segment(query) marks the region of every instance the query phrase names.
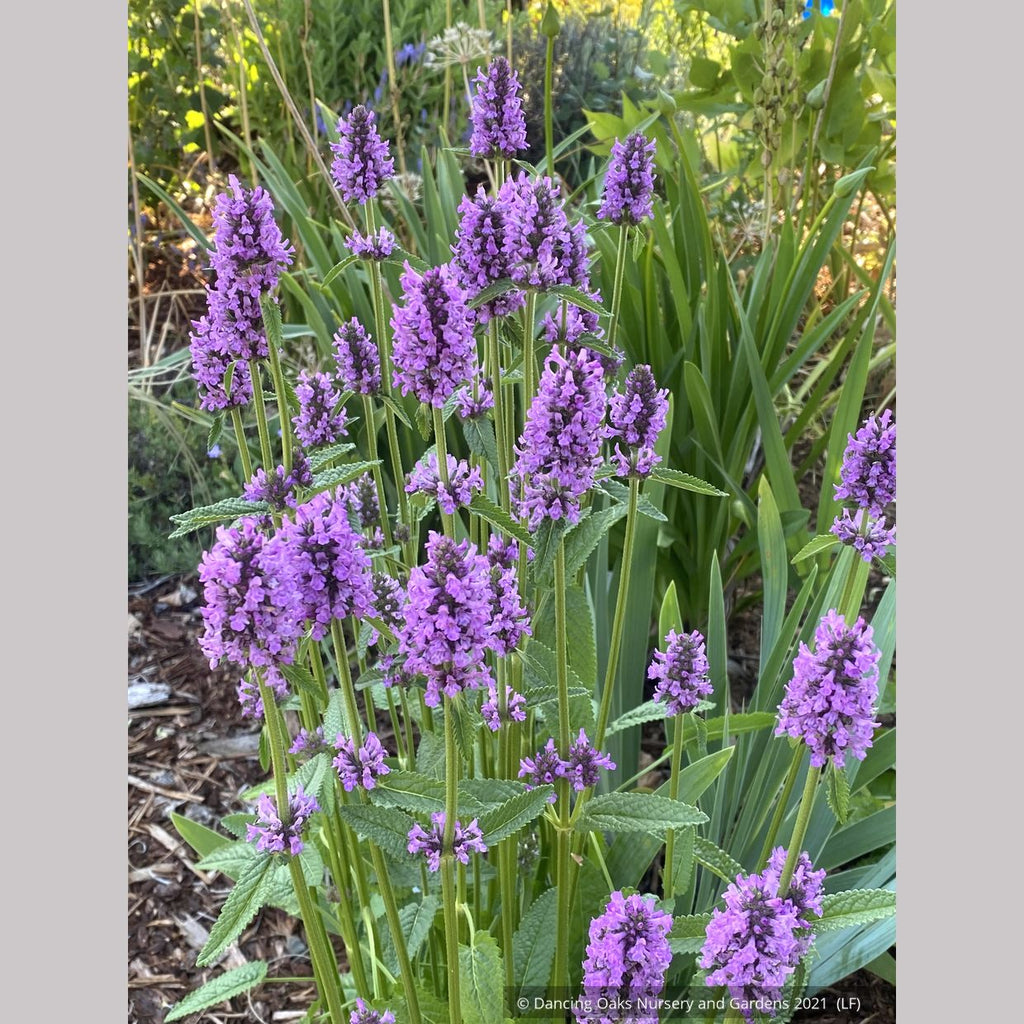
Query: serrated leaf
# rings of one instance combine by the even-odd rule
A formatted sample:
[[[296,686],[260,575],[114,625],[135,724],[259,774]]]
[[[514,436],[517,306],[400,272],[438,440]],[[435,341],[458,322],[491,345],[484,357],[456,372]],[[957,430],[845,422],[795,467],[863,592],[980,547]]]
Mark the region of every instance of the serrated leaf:
[[[514,978],[521,987],[545,987],[549,980],[555,950],[557,917],[557,889],[553,887],[544,892],[532,902],[513,938]]]
[[[317,697],[321,697],[321,691],[317,681],[310,671],[295,662],[291,664],[280,664],[278,667],[285,679],[299,690]]]
[[[659,482],[681,489],[711,496],[727,497],[728,493],[721,490],[706,481],[686,473],[659,465],[652,470],[652,477]]]
[[[850,798],[850,786],[848,777],[845,769],[836,767],[834,762],[830,760],[826,773],[826,796],[828,804],[840,825],[845,824],[848,815]]]
[[[588,600],[580,587],[569,586],[566,591],[566,624],[568,660],[574,670],[584,684],[597,680],[597,661],[595,627],[592,612]]]
[[[475,513],[509,537],[513,537],[528,546],[532,546],[535,537],[523,526],[514,520],[482,493],[476,493],[469,506],[470,511]]]
[[[267,964],[262,961],[253,961],[227,971],[211,980],[173,1006],[164,1018],[165,1022],[172,1022],[232,998],[258,985],[265,979],[267,972]]]
[[[501,278],[484,288],[468,301],[469,308],[477,308],[485,303],[509,292],[517,290],[517,284],[510,278]]]
[[[169,539],[185,536],[205,526],[234,520],[242,516],[253,515],[267,511],[269,507],[265,501],[251,502],[239,497],[230,497],[210,505],[197,507],[182,513],[177,513],[170,516],[170,520],[178,525],[170,535]]]
[[[351,482],[381,463],[379,459],[374,461],[360,462],[331,467],[315,474],[310,494],[322,492]]]
[[[494,427],[490,420],[485,418],[475,418],[462,421],[463,434],[470,452],[488,461],[496,472],[498,465],[498,455]],[[508,484],[499,483],[500,487]]]
[[[430,407],[421,403],[417,408],[414,416],[414,420],[416,427],[424,441],[430,441],[433,436],[433,425],[432,414]]]
[[[253,844],[241,839],[220,847],[201,858],[196,864],[197,868],[206,871],[218,871],[226,875],[234,880],[239,878],[260,856]]]
[[[533,536],[531,542],[535,555],[530,567],[533,582],[536,587],[550,585],[558,546],[564,536],[573,526],[564,519],[553,520],[545,518]]]
[[[629,710],[609,724],[606,730],[606,736],[653,721],[660,720],[666,716],[666,705],[662,702],[651,700]]]
[[[673,953],[695,953],[701,950],[706,940],[706,931],[712,915],[708,912],[703,914],[683,915],[674,917],[672,927],[668,937],[670,947]]]
[[[320,803],[323,787],[329,776],[330,760],[326,752],[320,752],[293,772],[287,776],[287,786],[289,793],[294,793],[300,786],[307,795],[315,795]],[[261,794],[275,794],[275,783],[272,777],[242,792],[242,800],[255,801]],[[329,737],[325,728],[325,739]]]
[[[812,922],[815,932],[833,931],[852,926],[865,924],[893,916],[896,910],[896,892],[884,889],[867,889],[863,890],[852,890],[825,895],[822,899],[823,912],[821,918]]]
[[[211,931],[207,942],[197,958],[197,966],[204,966],[214,961],[238,936],[265,903],[268,872],[273,862],[270,856],[264,856],[252,863],[240,876],[228,897]]]
[[[828,550],[840,543],[838,537],[832,534],[820,534],[811,539],[791,560],[793,565]]]
[[[308,457],[310,470],[315,473],[325,468],[329,463],[353,450],[355,446],[350,443],[341,443],[326,446],[311,452]]]
[[[222,435],[225,418],[223,411],[214,416],[207,439],[207,451],[211,451],[218,442]]]
[[[408,955],[411,961],[415,958],[427,937],[440,905],[440,898],[434,894],[428,894],[422,900],[409,903],[399,911],[399,919]],[[389,931],[385,956],[385,963],[391,973],[397,977],[399,973],[398,959]]]
[[[608,311],[591,297],[577,289],[564,285],[556,285],[550,287],[546,290],[548,294],[556,295],[567,300],[582,309],[601,315],[608,316]]]
[[[408,428],[412,430],[412,423],[405,411],[392,397],[384,394],[381,394],[376,397],[384,406],[392,412],[394,416]]]
[[[223,835],[201,824],[172,811],[170,815],[171,822],[178,833],[202,858],[215,850],[232,842],[231,838]]]
[[[416,772],[398,771],[379,778],[370,798],[375,805],[397,807],[415,813],[433,813],[445,808],[445,790],[444,783],[438,780]]]
[[[555,791],[552,785],[541,785],[531,790],[520,793],[481,817],[479,823],[484,843],[490,848],[517,832],[539,816],[548,804],[548,798]]]
[[[699,835],[695,837],[694,854],[696,861],[723,880],[729,883],[735,881],[736,876],[743,873],[743,867],[728,854],[713,843]]]
[[[603,794],[593,797],[586,805],[576,827],[578,831],[639,832],[661,837],[666,830],[700,824],[708,820],[707,815],[691,805],[666,797],[642,793],[631,792]]]
[[[486,932],[478,931],[474,934],[472,947],[459,945],[459,981],[462,1016],[465,1024],[496,1024],[505,1018],[503,988],[504,976],[502,964],[496,940]]]
[[[565,547],[566,579],[572,579],[613,524],[627,514],[627,506],[618,504],[591,514],[567,537]]]
[[[398,809],[373,805],[343,805],[338,809],[340,814],[357,834],[374,842],[385,852],[399,861],[407,861],[411,859],[408,849],[408,834],[414,823],[412,818]]]
[[[479,716],[471,715],[463,695],[460,693],[451,698],[446,698],[444,702],[444,714],[452,714],[456,744],[462,757],[467,763],[473,760],[477,729],[479,725]]]
[[[228,814],[221,819],[221,825],[232,833],[236,839],[245,839],[248,824],[255,822],[256,815],[253,813],[240,813]]]
[[[673,881],[673,892],[678,893],[687,892],[692,877],[695,860],[694,850],[695,828],[691,826],[684,829],[675,831],[672,862],[671,868]]]

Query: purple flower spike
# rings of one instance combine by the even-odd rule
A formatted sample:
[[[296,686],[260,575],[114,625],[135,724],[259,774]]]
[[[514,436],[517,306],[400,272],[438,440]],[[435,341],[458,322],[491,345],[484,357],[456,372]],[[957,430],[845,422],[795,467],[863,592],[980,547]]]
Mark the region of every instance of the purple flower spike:
[[[517,460],[511,472],[513,487],[520,481],[525,481],[523,498],[515,502],[517,516],[529,523],[530,529],[536,529],[544,518],[566,518],[571,524],[579,521],[579,498],[593,485],[596,471],[600,465],[600,446],[607,433],[604,420],[607,405],[601,364],[585,350],[563,356],[558,348],[553,348],[541,376],[538,393],[528,410],[525,428],[516,450]]]
[[[634,132],[623,142],[616,139],[612,147],[610,163],[605,178],[602,204],[596,217],[617,224],[639,224],[642,220],[654,217],[652,200],[654,183],[653,158],[656,148],[656,143],[647,139],[642,133]]]
[[[654,1002],[664,986],[664,978],[672,958],[668,935],[672,927],[672,915],[658,908],[653,897],[634,893],[625,897],[620,889],[611,893],[604,913],[593,919],[590,924],[586,958],[583,963],[583,989],[590,1007],[575,1010],[577,1024],[656,1024],[660,1017],[656,1009],[643,1010],[643,1000]]]
[[[481,714],[489,729],[493,732],[498,732],[503,722],[500,712],[496,687],[492,685],[489,689],[488,697],[481,707]],[[525,698],[513,690],[511,686],[506,686],[506,717],[504,721],[525,721],[526,717],[525,704]]]
[[[584,730],[580,729],[579,735],[570,747],[568,759],[563,764],[560,774],[571,781],[575,790],[580,791],[597,784],[600,780],[599,768],[614,770],[616,766],[609,755],[600,753],[590,742]]]
[[[360,747],[356,747],[354,740],[339,733],[334,742],[339,754],[331,762],[337,770],[345,791],[350,791],[359,786],[367,790],[375,789],[375,779],[383,775],[389,774],[391,770],[385,763],[387,752],[376,735],[369,731]]]
[[[847,754],[862,761],[872,743],[872,733],[879,724],[874,718],[878,689],[878,661],[881,653],[872,640],[872,627],[861,618],[850,628],[841,615],[833,609],[824,616],[816,630],[814,654],[803,642],[793,663],[794,673],[779,709],[779,721],[775,733],[803,740],[811,749],[811,766],[822,767],[831,757],[836,767],[844,767]]]
[[[190,348],[194,378],[200,397],[201,408],[206,411],[217,412],[228,408],[246,406],[252,399],[251,375],[248,364],[236,354],[237,346],[232,333],[211,322],[210,316],[204,316],[198,321],[193,321]],[[229,386],[226,379],[227,371],[234,365]]]
[[[350,1024],[395,1024],[396,1017],[389,1009],[381,1012],[369,1008],[361,998],[356,998],[356,1010],[352,1011],[350,1017]]]
[[[347,118],[342,118],[338,123],[339,143],[331,143],[331,149],[335,156],[331,169],[332,176],[345,201],[363,204],[376,196],[384,182],[394,176],[394,164],[390,157],[388,144],[381,140],[375,124],[375,114],[359,104]]]
[[[345,500],[349,510],[361,529],[369,529],[377,525],[380,521],[380,509],[376,487],[372,477],[369,473],[364,473],[353,482],[345,486],[344,490]]]
[[[699,631],[678,634],[672,629],[666,637],[667,651],[655,651],[653,661],[648,671],[648,678],[657,682],[653,700],[665,702],[667,715],[672,716],[686,713],[694,709],[702,699],[711,695],[714,691],[709,676],[709,666],[705,651],[705,640]]]
[[[471,111],[472,132],[469,151],[475,156],[490,158],[498,156],[513,160],[517,153],[527,148],[526,124],[519,92],[518,76],[505,58],[500,56],[492,60],[485,71],[479,69],[475,82],[477,89]]]
[[[532,635],[529,612],[520,600],[516,562],[506,566],[492,560],[492,553],[489,549],[488,558],[491,595],[492,635],[490,646],[499,655],[506,656],[514,650],[523,635]],[[494,536],[489,537],[489,548]],[[514,547],[518,553],[518,545]]]
[[[860,508],[853,514],[850,509],[843,509],[841,515],[835,518],[830,530],[844,544],[851,545],[858,551],[865,562],[871,562],[874,557],[883,558],[890,545],[895,544],[896,527],[888,528],[885,517],[871,518],[865,508]],[[868,517],[867,530],[864,529],[865,517]]]
[[[304,754],[308,757],[328,749],[322,726],[317,726],[313,733],[305,728],[300,728],[299,732],[289,749],[289,753],[295,755]]]
[[[373,396],[380,392],[382,383],[379,354],[376,346],[358,320],[354,318],[342,325],[334,336],[334,351],[339,379],[346,388],[360,394]]]
[[[488,379],[484,379],[477,384],[475,399],[473,395],[473,388],[470,384],[462,386],[456,394],[456,412],[461,420],[475,420],[483,418],[488,410],[494,407],[494,399],[490,381]]]
[[[440,409],[459,386],[473,378],[476,368],[476,348],[473,336],[474,314],[467,304],[467,297],[448,264],[432,268],[419,275],[406,263],[401,279],[404,304],[396,307],[391,321],[394,332],[393,362],[395,366],[394,383],[404,395],[412,391],[420,401]]]
[[[334,386],[333,378],[328,373],[310,373],[304,370],[300,373],[295,391],[300,403],[300,414],[293,418],[297,437],[303,445],[310,448],[335,443],[339,437],[347,434],[346,426],[347,416],[344,407],[336,409],[341,396]]]
[[[512,264],[509,251],[505,249],[507,206],[502,200],[488,196],[480,185],[474,198],[465,195],[459,205],[460,220],[453,252],[452,267],[469,296],[473,297],[497,280],[510,277]],[[510,313],[525,305],[525,295],[519,290],[513,290],[480,305],[475,311],[481,323]]]
[[[256,823],[247,825],[247,842],[255,840],[258,852],[282,853],[287,852],[293,856],[298,855],[304,847],[301,837],[302,830],[309,817],[320,809],[314,797],[306,795],[300,785],[289,798],[289,820],[286,825],[281,821],[275,801],[267,794],[260,796]]]
[[[426,546],[427,561],[424,566],[414,568],[410,573],[404,610],[404,624],[399,636],[400,652],[407,655],[406,671],[423,675],[427,681],[425,703],[430,707],[437,707],[442,693],[450,697],[466,689],[474,689],[490,684],[491,676],[484,658],[492,637],[490,575],[488,561],[465,541],[458,545],[452,540],[431,530]]]
[[[447,488],[439,476],[437,454],[432,451],[425,459],[417,463],[410,475],[405,489],[407,493],[421,492],[434,497],[442,511],[452,516],[459,506],[469,506],[474,492],[483,490],[484,484],[479,466],[471,468],[465,460],[458,460],[450,453],[446,454],[449,482]]]
[[[428,833],[417,822],[409,832],[407,849],[411,854],[422,853],[426,856],[430,871],[438,871],[443,848],[443,837],[446,819],[444,810],[431,814],[431,828]],[[487,853],[487,848],[482,839],[482,834],[478,826],[477,819],[473,819],[465,828],[456,819],[454,832],[452,853],[462,864],[468,864],[470,852]]]
[[[544,748],[537,753],[533,758],[522,758],[518,776],[526,780],[526,786],[528,790],[544,784],[555,784],[558,778],[562,776],[564,764],[560,758],[554,739],[550,737]],[[553,792],[549,798],[549,802],[554,803],[557,798]]]
[[[264,708],[257,682],[250,677],[242,679],[239,683],[236,692],[241,708],[242,716],[262,720],[264,716]],[[272,691],[277,700],[282,700],[289,694],[287,682],[276,667],[271,664],[263,668],[265,685]]]
[[[879,517],[896,496],[896,424],[891,422],[891,410],[886,409],[880,417],[870,416],[855,435],[849,435],[841,470],[841,483],[836,485],[835,500],[850,500],[868,511],[872,516]]]
[[[380,262],[387,259],[393,251],[395,244],[395,236],[386,226],[382,226],[376,234],[363,235],[354,230],[351,235],[345,242],[346,247],[355,255],[367,259]]]
[[[668,389],[659,389],[649,365],[641,364],[634,367],[627,375],[622,393],[616,392],[610,400],[609,419],[616,440],[614,459],[619,475],[646,477],[661,460],[654,450],[658,437],[666,422],[668,407]]]
[[[810,914],[821,915],[820,893],[825,871],[814,871],[807,853],[802,852],[788,893],[784,898],[779,896],[778,888],[786,851],[780,847],[774,851],[764,873],[739,876],[724,892],[725,910],[715,909],[707,926],[706,937],[699,964],[708,971],[705,982],[709,986],[727,985],[731,997],[739,1005],[748,1024],[754,1024],[755,1011],[772,1018],[782,1008],[778,1005],[787,977],[794,972],[809,948],[812,940]]]
[[[258,469],[251,480],[243,489],[243,497],[250,502],[266,501],[272,512],[282,512],[287,508],[295,509],[297,501],[296,493],[299,487],[308,487],[312,485],[312,473],[304,453],[300,448],[296,448],[293,454],[293,469],[287,473],[282,465],[269,474],[262,468]],[[261,521],[270,522],[269,517],[261,517]]]

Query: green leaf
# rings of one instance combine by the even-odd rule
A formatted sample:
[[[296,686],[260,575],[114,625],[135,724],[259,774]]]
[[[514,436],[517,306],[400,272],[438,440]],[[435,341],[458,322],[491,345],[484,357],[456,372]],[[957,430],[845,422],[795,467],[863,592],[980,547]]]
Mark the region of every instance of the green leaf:
[[[574,288],[563,285],[556,285],[547,289],[547,293],[562,297],[582,309],[601,315],[607,315],[608,311],[599,303],[586,294]]]
[[[730,745],[702,757],[690,764],[679,773],[677,799],[690,803],[695,802],[724,770],[729,763],[736,749],[734,745]]]
[[[595,628],[590,605],[582,589],[576,586],[568,586],[566,592],[566,620],[568,659],[570,664],[585,685],[593,685],[597,677],[597,662]]]
[[[576,827],[578,831],[639,832],[660,837],[668,829],[700,824],[708,820],[707,815],[691,805],[667,797],[631,792],[603,794],[593,797],[586,805]]]
[[[325,287],[330,285],[339,275],[360,257],[353,253],[343,259],[330,269],[323,279],[322,284]]]
[[[309,463],[311,471],[315,473],[325,468],[335,459],[353,450],[355,446],[350,443],[339,443],[314,450],[309,455]]]
[[[506,535],[530,546],[534,543],[534,536],[523,526],[514,520],[482,493],[476,493],[469,506],[471,512],[474,512]]]
[[[299,690],[317,697],[321,697],[321,690],[317,681],[310,671],[297,663],[290,664],[280,664],[279,668],[285,679]]]
[[[532,579],[535,586],[545,586],[551,582],[553,568],[558,546],[565,534],[573,526],[564,519],[554,520],[545,518],[532,538],[530,543],[534,550],[535,556],[531,566]]]
[[[204,856],[198,861],[196,866],[200,869],[206,871],[219,871],[236,881],[260,856],[253,844],[239,838],[239,840],[217,848]]]
[[[462,420],[463,434],[470,452],[487,460],[496,471],[498,466],[498,457],[496,441],[493,424],[488,418]]]
[[[604,735],[608,736],[623,730],[664,718],[666,714],[666,707],[664,703],[650,700],[626,712],[613,721],[607,727]]]
[[[472,945],[468,947],[460,944],[458,953],[460,998],[463,1021],[467,1024],[495,1024],[505,1018],[503,989],[504,973],[496,940],[486,932],[478,931],[474,934]]]
[[[514,977],[521,987],[545,987],[549,980],[555,949],[557,917],[557,889],[553,887],[546,890],[532,902],[513,938]]]
[[[483,837],[483,842],[491,848],[517,832],[539,816],[548,804],[548,797],[555,791],[552,785],[542,785],[513,797],[480,818],[479,824]]]
[[[659,649],[664,643],[670,631],[683,632],[683,623],[678,601],[675,580],[672,580],[666,590],[659,614]]]
[[[697,862],[717,876],[728,883],[733,882],[737,874],[743,873],[743,867],[723,850],[713,843],[700,836],[695,836],[694,855]]]
[[[492,300],[506,293],[518,289],[516,283],[509,278],[503,278],[494,282],[486,287],[469,300],[468,304],[470,308],[477,308],[483,304]]]
[[[353,463],[335,466],[314,474],[311,494],[321,492],[351,482],[380,464],[380,460]]]
[[[693,873],[693,869],[695,861],[694,846],[696,830],[691,826],[675,832],[671,870],[673,879],[673,891],[677,893],[685,893],[689,888]]]
[[[197,507],[182,513],[177,513],[170,516],[170,520],[178,525],[174,531],[169,535],[169,539],[187,535],[205,526],[228,521],[232,521],[243,515],[253,515],[267,510],[269,506],[263,501],[250,502],[240,497],[230,497],[210,505]]]
[[[262,961],[253,961],[227,971],[211,980],[188,995],[172,1007],[164,1019],[167,1022],[172,1022],[232,998],[258,985],[265,979],[267,972],[267,964]]]
[[[414,813],[432,813],[444,809],[445,801],[445,788],[442,782],[419,773],[407,771],[394,771],[377,779],[371,798],[375,805],[398,807]]]
[[[385,852],[401,862],[411,860],[408,851],[408,834],[413,825],[413,818],[397,809],[372,805],[345,805],[338,808],[340,814],[358,835],[373,841]]]
[[[776,712],[752,712],[740,714],[731,714],[728,718],[728,730],[730,737],[743,733],[758,731],[776,724],[778,717]],[[708,719],[706,723],[708,730],[708,740],[712,742],[721,740],[724,733],[726,722],[725,716]]]
[[[681,489],[705,495],[727,497],[728,493],[721,490],[707,482],[689,474],[676,470],[660,466],[654,466],[651,477],[660,482]]]
[[[206,856],[215,850],[232,842],[231,838],[223,835],[201,824],[172,811],[170,815],[170,820],[178,833],[195,851],[201,857]]]
[[[826,796],[828,803],[840,825],[845,824],[849,810],[850,792],[850,786],[847,774],[845,769],[836,767],[834,763],[830,760],[826,773]]]
[[[701,950],[706,940],[706,931],[712,915],[708,912],[703,914],[685,915],[680,915],[673,918],[673,924],[668,936],[670,947],[673,953],[695,953]]]
[[[761,630],[759,675],[764,669],[765,664],[779,637],[783,625],[788,587],[788,562],[785,539],[775,498],[767,478],[762,476],[759,487],[757,533],[760,552],[763,583],[763,612]]]
[[[381,394],[376,397],[387,409],[390,409],[394,416],[408,428],[412,430],[412,424],[408,416],[402,407],[390,396]]]
[[[207,440],[207,450],[211,451],[218,442],[223,432],[225,416],[222,410],[221,412],[214,416],[209,432]]]
[[[823,912],[821,918],[812,922],[815,931],[821,933],[872,922],[893,916],[896,910],[896,893],[886,889],[847,890],[849,891],[825,895],[822,899]]]
[[[583,565],[611,526],[625,515],[628,509],[625,504],[618,504],[591,514],[566,538],[565,551],[566,575],[568,579],[572,579]]]
[[[440,898],[435,894],[428,894],[422,900],[409,903],[399,911],[399,919],[409,958],[413,960],[417,955],[428,935],[440,904]],[[385,954],[385,963],[391,973],[397,977],[399,973],[398,956],[388,930]]]
[[[253,862],[240,877],[228,897],[211,931],[207,942],[198,956],[196,962],[198,966],[205,966],[213,962],[238,936],[266,902],[268,874],[274,860],[269,856],[264,856]]]
[[[793,564],[800,562],[828,550],[840,543],[838,537],[832,534],[819,534],[810,540],[791,560]]]
[[[157,183],[141,172],[136,172],[136,176],[140,183],[165,203],[177,217],[185,229],[201,248],[208,251],[213,249],[213,244],[206,236],[193,222],[180,205]]]

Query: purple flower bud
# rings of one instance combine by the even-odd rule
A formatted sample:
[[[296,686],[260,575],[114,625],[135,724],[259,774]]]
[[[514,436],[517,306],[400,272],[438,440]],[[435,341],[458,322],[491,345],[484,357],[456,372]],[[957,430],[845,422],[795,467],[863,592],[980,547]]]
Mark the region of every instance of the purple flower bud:
[[[395,1016],[390,1010],[386,1010],[382,1013],[367,1007],[365,1003],[361,998],[356,998],[356,1009],[350,1013],[350,1024],[395,1024]]]
[[[835,500],[852,500],[875,517],[881,516],[886,506],[896,499],[896,424],[891,422],[892,412],[887,408],[880,417],[870,416],[855,435],[849,435],[841,470],[841,483],[835,488]]]
[[[339,379],[347,389],[366,395],[375,395],[380,392],[382,383],[379,354],[376,346],[358,320],[354,318],[342,325],[334,336],[334,350]]]
[[[375,483],[370,473],[365,473],[344,487],[345,501],[350,512],[360,529],[369,529],[377,525],[380,520],[380,507]]]
[[[387,259],[393,251],[395,243],[395,236],[386,226],[382,226],[376,234],[362,235],[357,231],[353,231],[349,238],[345,240],[345,245],[354,255],[379,262]]]
[[[544,748],[537,753],[533,758],[525,758],[521,760],[518,777],[526,779],[526,788],[530,790],[540,785],[555,783],[557,779],[563,775],[563,763],[559,755],[554,739],[549,738]],[[554,803],[557,798],[553,792],[549,798],[549,802]]]
[[[584,730],[580,729],[578,737],[570,747],[568,759],[563,762],[560,774],[571,781],[575,790],[580,791],[597,784],[600,780],[599,768],[614,770],[616,766],[609,755],[600,753],[590,742]]]
[[[652,200],[654,183],[653,158],[656,149],[656,142],[647,140],[642,133],[634,132],[623,142],[616,139],[612,147],[611,158],[605,179],[602,204],[597,214],[598,218],[618,224],[639,224],[642,220],[654,217]]]
[[[426,856],[430,871],[439,870],[443,846],[443,839],[446,817],[444,810],[431,814],[431,829],[428,833],[417,822],[408,834],[408,851],[413,854],[422,853]],[[455,822],[452,853],[462,864],[468,864],[470,852],[487,853],[487,848],[482,839],[482,834],[478,826],[477,819],[473,819],[467,826],[463,827],[459,821]]]
[[[483,418],[488,410],[494,407],[493,393],[489,379],[480,380],[476,387],[476,398],[473,397],[473,386],[464,384],[456,393],[457,397],[456,412],[461,420],[474,420]]]
[[[385,763],[387,752],[376,735],[369,731],[360,747],[356,748],[354,740],[339,733],[334,742],[339,754],[331,762],[337,770],[344,789],[350,791],[359,786],[366,790],[372,790],[376,785],[375,779],[383,775],[389,774],[391,770]]]
[[[348,117],[340,119],[338,126],[339,142],[330,144],[335,157],[331,167],[332,176],[345,201],[363,204],[376,196],[383,183],[394,175],[394,164],[389,155],[389,145],[380,138],[375,123],[375,114],[359,104]]]
[[[328,750],[322,726],[317,726],[313,732],[301,727],[288,752],[294,755],[304,754],[308,758],[320,752]]]
[[[632,475],[646,477],[661,459],[653,449],[666,421],[668,408],[667,389],[659,389],[649,366],[641,364],[634,367],[626,377],[623,393],[613,393],[609,406],[609,418],[612,429],[612,437],[618,441],[615,446],[614,460],[619,474],[625,476]],[[622,444],[628,447],[623,451]]]
[[[838,768],[844,767],[847,754],[862,761],[872,743],[872,733],[879,724],[874,718],[878,689],[878,661],[881,653],[872,641],[873,629],[860,617],[852,627],[847,626],[842,615],[832,608],[822,619],[816,631],[814,653],[803,642],[793,663],[794,675],[787,685],[784,698],[779,708],[779,720],[775,733],[803,740],[811,749],[811,766],[822,767],[830,757]]]
[[[496,732],[500,729],[503,720],[500,713],[497,690],[493,684],[489,689],[487,700],[481,705],[481,715],[490,730]],[[525,721],[526,717],[525,704],[525,698],[513,690],[511,686],[506,686],[506,717],[503,721]]]
[[[239,683],[236,691],[243,717],[250,717],[260,720],[264,717],[264,708],[263,703],[256,680],[250,677],[245,677]],[[277,700],[282,700],[289,694],[287,682],[276,667],[268,664],[263,670],[265,685],[272,691]]]
[[[479,467],[470,468],[466,460],[458,460],[450,453],[446,454],[449,482],[447,488],[440,477],[436,452],[431,452],[412,469],[405,489],[407,493],[425,493],[434,498],[444,513],[452,516],[458,507],[470,505],[474,492],[483,490],[484,484]]]
[[[864,561],[870,563],[872,559],[884,557],[889,546],[895,544],[896,527],[888,528],[884,515],[872,519],[865,508],[860,508],[853,514],[850,509],[843,509],[841,515],[835,518],[830,530],[842,543],[853,546],[859,552]],[[863,528],[867,517],[867,528]]]
[[[299,441],[306,447],[315,447],[335,443],[339,437],[347,434],[346,426],[347,416],[344,407],[337,408],[342,395],[333,387],[333,378],[328,373],[310,373],[304,369],[299,376],[295,391],[300,404],[300,413],[292,420]]]
[[[705,640],[701,633],[696,630],[689,634],[679,634],[672,630],[666,636],[667,652],[655,651],[653,661],[648,670],[648,679],[658,680],[653,700],[666,703],[666,715],[673,716],[686,713],[694,709],[700,701],[714,693],[709,676],[709,666],[705,651]]]
[[[300,836],[305,824],[312,814],[320,810],[315,797],[306,795],[300,785],[289,798],[289,819],[286,825],[281,821],[275,801],[268,794],[261,795],[258,801],[258,811],[256,823],[247,825],[246,841],[256,840],[257,850],[261,852],[282,853],[287,852],[293,856],[298,855],[304,846]]]
[[[512,160],[517,153],[528,148],[526,136],[526,124],[519,92],[518,76],[505,58],[500,56],[493,59],[485,71],[480,69],[475,80],[477,90],[473,98],[471,114],[472,132],[469,149],[474,156],[489,158],[499,156]]]
[[[473,332],[475,317],[467,304],[466,295],[447,264],[432,268],[419,275],[406,263],[401,279],[404,304],[395,308],[391,323],[394,330],[393,362],[395,366],[394,383],[404,395],[412,391],[420,401],[441,408],[458,386],[472,379],[476,370],[476,350]]]

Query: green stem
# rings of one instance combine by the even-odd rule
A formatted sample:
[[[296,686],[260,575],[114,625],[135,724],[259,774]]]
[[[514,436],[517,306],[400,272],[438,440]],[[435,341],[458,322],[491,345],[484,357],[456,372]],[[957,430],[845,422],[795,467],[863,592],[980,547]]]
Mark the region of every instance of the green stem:
[[[457,809],[457,789],[459,773],[459,763],[454,731],[454,713],[451,699],[446,695],[444,699],[445,749],[445,824],[442,842],[441,869],[447,963],[449,1012],[451,1024],[461,1024],[461,1009],[459,985],[458,944],[458,909],[455,886],[455,860],[453,852],[453,843]]]
[[[552,988],[556,994],[566,986],[568,974],[568,949],[570,914],[570,873],[569,780],[558,779],[559,801],[559,822],[556,851],[556,884],[559,904],[556,929],[556,944]],[[556,644],[556,663],[559,721],[559,755],[567,761],[571,744],[569,712],[567,635],[566,618],[566,576],[564,542],[562,537],[556,550],[554,578]]]
[[[373,466],[372,473],[377,493],[385,539],[386,547],[391,548],[393,540],[378,452],[374,414],[372,403],[368,395],[363,395],[362,400],[368,443],[370,461],[377,463]],[[401,487],[401,481],[397,481],[395,487]]]
[[[617,671],[626,611],[626,598],[634,549],[640,479],[631,476],[629,502],[626,520],[624,545],[613,625],[604,684],[597,723],[594,745],[599,750],[603,742],[612,702],[611,698]]]
[[[608,347],[613,349],[618,325],[623,287],[625,260],[627,244],[629,225],[624,223],[620,225],[613,282],[611,309],[607,342]]]
[[[383,16],[386,46],[386,52],[389,80],[389,90],[400,170],[403,175],[407,172],[405,159],[402,121],[399,102],[400,92],[397,82],[397,71],[395,61],[390,9],[390,0],[383,0]]]
[[[261,309],[268,345],[268,357],[276,395],[281,432],[283,455],[283,464],[286,474],[292,469],[292,441],[291,434],[292,426],[288,412],[284,382],[280,361],[279,346],[282,340],[280,308],[266,295],[261,298]]]
[[[552,94],[554,37],[548,36],[546,44],[544,94],[545,151],[548,177],[554,178],[553,131],[553,119]]]
[[[806,833],[814,802],[821,769],[817,767],[809,766],[804,789],[786,859],[779,883],[778,894],[780,898],[784,898],[788,891]]]
[[[251,377],[253,397],[253,403],[256,413],[257,424],[259,435],[263,468],[268,474],[272,472],[274,465],[265,405],[263,397],[261,373],[258,362],[254,359],[248,362]]]
[[[447,463],[447,452],[445,428],[442,409],[432,406],[433,421],[435,438],[436,459],[440,481],[445,490],[450,493],[450,481]],[[439,508],[445,535],[453,540],[455,536],[453,515]]]
[[[675,715],[673,722],[673,745],[669,784],[669,797],[673,800],[678,799],[679,781],[679,776],[683,751],[684,719],[682,715]],[[664,897],[667,901],[674,899],[674,874],[673,865],[675,838],[675,829],[668,829],[665,850],[665,861],[662,874]]]
[[[510,514],[510,494],[508,484],[508,473],[510,462],[510,443],[505,430],[503,386],[501,379],[500,350],[497,320],[493,317],[489,324],[488,341],[494,403],[494,421],[498,462],[498,477],[497,486],[500,505],[505,514]]]
[[[357,748],[361,746],[363,738],[361,722],[349,665],[347,649],[340,620],[334,618],[331,623],[331,631],[339,675],[339,686],[341,690],[352,738]]]
[[[762,870],[766,864],[773,848],[796,780],[803,757],[804,749],[802,743],[794,749],[792,761],[763,846],[758,861],[758,871]]]
[[[238,449],[246,482],[250,481],[254,475],[250,455],[241,417],[241,409],[234,405],[231,409],[231,417]]]

